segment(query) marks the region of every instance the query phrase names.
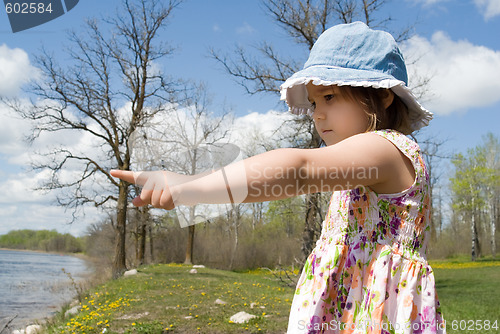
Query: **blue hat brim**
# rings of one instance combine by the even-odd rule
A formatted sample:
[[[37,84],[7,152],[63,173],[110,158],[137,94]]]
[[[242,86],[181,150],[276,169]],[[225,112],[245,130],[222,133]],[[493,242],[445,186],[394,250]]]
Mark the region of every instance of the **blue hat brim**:
[[[285,100],[289,107],[289,111],[294,114],[305,114],[312,115],[314,110],[312,105],[309,101],[306,86],[310,82],[315,85],[331,85],[344,86],[381,88],[390,89],[404,102],[408,109],[412,130],[415,131],[429,124],[429,121],[433,118],[433,114],[422,106],[404,82],[395,78],[389,74],[380,72],[329,66],[311,66],[295,73],[281,85],[281,100]]]

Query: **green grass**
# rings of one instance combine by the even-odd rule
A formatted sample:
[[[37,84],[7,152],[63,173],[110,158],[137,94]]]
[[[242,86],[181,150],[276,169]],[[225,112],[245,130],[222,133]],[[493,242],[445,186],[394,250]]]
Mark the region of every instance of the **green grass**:
[[[447,332],[451,334],[456,333],[480,333],[487,334],[500,333],[500,261],[486,260],[474,262],[463,262],[455,259],[451,261],[431,261],[434,270],[437,291],[447,325]],[[488,320],[490,324],[496,323],[497,329],[481,329],[480,325],[486,325]]]
[[[71,319],[65,319],[61,314],[54,319],[52,324],[48,329],[48,333],[101,333],[105,327],[107,333],[272,333],[282,333],[286,332],[290,307],[294,292],[293,288],[285,287],[267,271],[259,270],[251,272],[233,272],[206,268],[198,269],[198,274],[189,274],[190,266],[175,264],[163,264],[141,267],[138,275],[112,281],[88,291],[82,303],[82,311]],[[447,333],[484,333],[489,334],[500,333],[499,329],[479,330],[479,324],[484,326],[486,319],[500,327],[500,261],[485,260],[472,263],[455,259],[451,260],[430,262],[434,269],[438,294],[447,326]],[[240,310],[258,316],[245,324],[230,323],[229,318]],[[215,305],[216,298],[226,301],[226,305]],[[249,307],[253,303],[257,305],[253,308]]]
[[[269,272],[260,271],[241,273],[205,268],[198,269],[198,274],[189,274],[190,266],[172,264],[141,267],[138,275],[111,281],[90,291],[82,304],[82,312],[72,319],[59,319],[49,328],[48,333],[100,333],[107,327],[106,333],[212,333],[285,333],[288,322],[288,317],[294,289],[282,286]],[[245,324],[230,323],[230,317],[241,311],[258,316]],[[214,304],[217,298],[228,303],[224,305]],[[190,315],[192,319],[184,319]],[[252,303],[256,304],[251,308]]]

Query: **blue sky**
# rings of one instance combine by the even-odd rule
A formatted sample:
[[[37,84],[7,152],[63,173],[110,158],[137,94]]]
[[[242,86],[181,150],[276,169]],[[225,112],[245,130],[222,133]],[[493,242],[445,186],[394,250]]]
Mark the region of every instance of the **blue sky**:
[[[479,144],[483,135],[489,131],[500,137],[500,0],[398,0],[388,1],[381,13],[385,17],[388,13],[394,19],[387,27],[395,31],[415,22],[415,36],[401,47],[407,58],[420,58],[416,64],[409,66],[410,80],[412,71],[433,75],[429,88],[432,93],[422,104],[435,113],[435,118],[425,131],[426,135],[447,139],[444,149],[446,153],[462,152]],[[163,38],[177,48],[175,53],[161,64],[164,72],[181,78],[205,81],[214,99],[214,109],[221,108],[223,103],[229,104],[240,121],[256,124],[271,110],[284,110],[278,96],[266,95],[250,96],[208,56],[208,48],[231,52],[235,45],[250,46],[265,41],[272,43],[283,54],[291,54],[303,63],[308,55],[293,43],[263,10],[259,1],[211,0],[187,0],[176,9]],[[28,187],[46,174],[25,174],[28,158],[22,137],[28,128],[24,123],[9,116],[7,110],[0,109],[0,234],[19,228],[55,228],[62,232],[81,234],[92,220],[98,219],[96,215],[67,226],[68,214],[60,208],[50,204],[50,196],[32,192]],[[64,55],[61,51],[67,43],[66,31],[70,28],[80,32],[84,18],[113,12],[119,1],[80,0],[79,4],[68,13],[50,22],[23,32],[12,34],[5,10],[0,9],[0,95],[21,96],[21,87],[34,74],[33,57],[43,47],[60,55],[60,61],[64,63]],[[442,168],[448,168],[445,161]]]

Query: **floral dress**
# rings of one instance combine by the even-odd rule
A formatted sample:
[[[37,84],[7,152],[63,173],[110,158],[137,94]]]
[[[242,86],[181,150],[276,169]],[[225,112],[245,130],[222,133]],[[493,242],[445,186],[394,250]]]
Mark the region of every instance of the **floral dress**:
[[[416,176],[413,185],[403,192],[392,194],[378,194],[368,187],[358,187],[350,190],[333,192],[327,215],[323,223],[321,235],[306,262],[298,282],[292,304],[287,333],[447,333],[436,291],[433,271],[427,262],[425,253],[430,234],[430,211],[429,176],[418,145],[406,136],[394,130],[373,131],[390,141],[412,161]]]

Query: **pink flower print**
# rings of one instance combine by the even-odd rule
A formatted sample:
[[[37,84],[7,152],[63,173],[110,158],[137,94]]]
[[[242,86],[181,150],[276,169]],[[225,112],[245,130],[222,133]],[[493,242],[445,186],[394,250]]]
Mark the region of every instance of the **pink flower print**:
[[[433,333],[437,333],[436,326],[435,312],[431,306],[425,306],[422,312],[418,314],[420,319],[412,323],[413,334]]]
[[[434,309],[430,306],[425,306],[422,313],[421,318],[421,322],[423,325],[424,329],[426,329],[426,333],[436,333],[436,321]]]
[[[349,247],[348,253],[347,256],[346,267],[349,268],[355,265],[356,261],[355,250],[359,249],[360,248],[360,244],[358,241],[353,247]]]

